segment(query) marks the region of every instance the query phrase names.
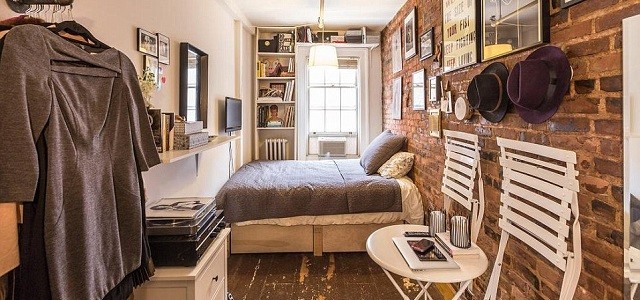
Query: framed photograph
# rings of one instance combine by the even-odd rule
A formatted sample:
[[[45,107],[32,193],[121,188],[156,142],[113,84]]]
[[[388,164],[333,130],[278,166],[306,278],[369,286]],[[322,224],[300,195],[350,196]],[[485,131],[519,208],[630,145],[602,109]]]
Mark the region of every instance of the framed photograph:
[[[138,51],[152,56],[157,57],[158,55],[158,39],[157,35],[145,30],[141,28],[138,28],[137,33],[138,33],[138,37],[137,41]]]
[[[156,82],[156,84],[159,88],[160,84],[159,64],[157,58],[149,55],[144,55],[143,68],[145,70],[147,70],[153,74]]]
[[[479,24],[476,24],[477,14],[476,5],[476,1],[470,0],[442,0],[443,22],[443,59],[442,64],[445,73],[478,63],[477,35],[479,31]]]
[[[170,63],[170,40],[168,37],[159,33],[157,34],[158,44],[158,59],[159,63],[167,65],[171,64]]]
[[[286,87],[286,83],[270,83],[270,89],[277,90],[284,94]]]
[[[397,77],[399,78],[394,78],[392,92],[393,90],[392,99],[392,118],[398,120],[402,118],[401,112],[402,92],[402,77]]]
[[[518,1],[507,1],[481,0],[481,20],[485,21],[481,24],[482,38],[480,44],[482,62],[518,51],[542,44],[550,42],[549,11],[549,1],[545,0],[533,0],[526,3]]]
[[[392,43],[391,47],[392,55],[392,62],[393,74],[402,70],[402,58],[401,35],[401,29],[398,29],[393,33],[392,38]]]
[[[440,88],[440,77],[438,76],[432,76],[434,77],[429,77],[428,82],[427,90],[428,94],[428,98],[431,103],[436,102],[440,99],[441,95]]]
[[[585,0],[560,0],[560,4],[562,9],[567,8],[573,5],[581,2]]]
[[[429,30],[420,36],[420,60],[422,60],[426,59],[430,57],[434,54],[433,30],[433,28],[430,28]]]
[[[429,128],[428,128],[430,137],[431,136],[441,138],[441,116],[440,109],[430,109],[428,110],[429,120],[428,118],[429,124]]]
[[[413,110],[425,110],[425,69],[420,69],[422,70],[417,71],[412,74],[412,84],[413,106]]]
[[[410,11],[410,13],[405,17],[404,22],[404,59],[406,60],[416,55],[417,51],[416,33],[415,10],[415,8]]]

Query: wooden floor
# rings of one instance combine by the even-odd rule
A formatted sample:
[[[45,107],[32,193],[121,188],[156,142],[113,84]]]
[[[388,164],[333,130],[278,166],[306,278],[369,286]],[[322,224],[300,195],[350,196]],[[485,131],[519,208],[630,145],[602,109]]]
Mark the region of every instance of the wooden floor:
[[[364,299],[373,300],[378,299],[382,300],[403,299],[379,266],[368,257],[367,253],[327,253],[321,257],[314,257],[312,253],[280,253],[278,254],[231,254],[228,264],[228,287],[235,300],[251,300],[272,299],[295,300],[299,299],[312,300],[351,300]],[[443,299],[450,299],[453,293],[449,285],[430,286],[429,291],[434,300]],[[412,300],[421,289],[416,283],[396,276],[396,281],[405,291]]]

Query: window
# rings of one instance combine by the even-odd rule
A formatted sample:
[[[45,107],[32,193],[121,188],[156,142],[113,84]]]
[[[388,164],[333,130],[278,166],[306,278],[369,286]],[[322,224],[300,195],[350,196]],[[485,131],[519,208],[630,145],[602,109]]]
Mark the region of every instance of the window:
[[[308,87],[309,103],[309,133],[344,133],[357,134],[358,126],[358,72],[356,59],[339,59],[339,69],[325,69],[309,68],[309,83]]]

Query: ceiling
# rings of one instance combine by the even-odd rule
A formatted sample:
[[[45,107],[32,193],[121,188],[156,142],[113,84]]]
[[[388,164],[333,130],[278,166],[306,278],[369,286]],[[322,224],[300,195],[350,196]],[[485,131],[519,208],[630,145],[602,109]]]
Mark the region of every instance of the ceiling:
[[[382,30],[407,0],[325,0],[325,26],[327,30],[355,28],[366,26],[370,29],[378,31]],[[234,4],[253,26],[283,26],[306,25],[316,25],[320,8],[320,0],[234,0]]]

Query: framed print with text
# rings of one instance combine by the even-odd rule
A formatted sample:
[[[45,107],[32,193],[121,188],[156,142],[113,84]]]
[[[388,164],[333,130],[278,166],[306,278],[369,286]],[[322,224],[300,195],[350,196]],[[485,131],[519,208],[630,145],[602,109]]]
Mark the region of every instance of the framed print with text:
[[[444,68],[445,73],[478,63],[478,48],[477,44],[479,24],[476,24],[477,15],[476,0],[443,0],[443,60],[442,64]]]
[[[412,95],[413,99],[412,103],[414,112],[416,110],[425,110],[425,69],[421,69],[412,74]]]

